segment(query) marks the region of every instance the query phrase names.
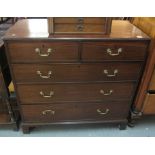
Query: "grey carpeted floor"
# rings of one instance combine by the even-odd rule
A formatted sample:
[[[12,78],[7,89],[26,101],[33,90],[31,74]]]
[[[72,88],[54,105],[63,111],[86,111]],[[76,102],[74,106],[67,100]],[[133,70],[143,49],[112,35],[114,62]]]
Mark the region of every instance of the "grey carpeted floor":
[[[13,131],[10,129],[0,129],[0,137],[154,137],[155,135],[155,116],[152,116],[148,117],[142,118],[136,121],[135,125],[136,126],[132,128],[128,127],[127,128],[126,130],[119,130],[117,126],[115,125],[95,124],[97,125],[61,125],[45,126],[41,126],[33,129],[30,134],[23,134],[21,130],[21,129],[18,131]]]

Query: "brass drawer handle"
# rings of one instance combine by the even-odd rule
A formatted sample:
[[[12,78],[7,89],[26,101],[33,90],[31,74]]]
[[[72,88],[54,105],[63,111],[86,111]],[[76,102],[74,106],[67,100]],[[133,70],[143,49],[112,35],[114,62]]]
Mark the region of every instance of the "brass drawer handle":
[[[117,56],[122,52],[122,48],[118,48],[117,53],[112,53],[112,51],[109,47],[107,50],[107,53],[111,56]]]
[[[84,26],[82,25],[77,25],[77,30],[79,31],[83,31]]]
[[[113,92],[113,90],[110,90],[109,93],[105,93],[104,90],[101,89],[100,92],[102,94],[105,96],[108,96],[112,94]]]
[[[52,114],[53,116],[55,113],[55,111],[51,110],[44,110],[43,112],[42,110],[42,115]]]
[[[54,91],[50,91],[49,95],[45,95],[43,91],[40,91],[40,95],[45,98],[52,98],[50,97],[54,96]]]
[[[109,113],[111,111],[108,109],[106,109],[105,112],[103,112],[99,109],[97,109],[97,112],[101,115],[105,115]]]
[[[53,49],[49,48],[48,47],[47,54],[45,54],[41,53],[41,51],[38,47],[37,49],[36,47],[35,52],[39,54],[39,56],[44,57],[45,57],[49,56],[52,51],[52,50]]]
[[[118,74],[118,70],[116,69],[115,69],[113,74],[109,74],[108,70],[104,70],[104,74],[106,74],[108,78],[109,77],[114,77]]]
[[[37,71],[37,73],[40,77],[44,79],[47,79],[51,78],[52,72],[53,71],[48,71],[48,74],[46,75],[42,75],[41,71]]]

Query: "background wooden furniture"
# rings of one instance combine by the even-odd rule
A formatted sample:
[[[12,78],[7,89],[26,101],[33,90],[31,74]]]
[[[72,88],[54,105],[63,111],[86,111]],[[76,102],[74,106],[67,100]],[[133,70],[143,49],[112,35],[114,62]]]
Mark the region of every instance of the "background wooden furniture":
[[[110,34],[111,30],[111,28],[112,18],[104,17],[49,17],[48,20],[48,30],[50,34],[85,34],[92,34],[90,35],[97,34],[102,34],[100,35],[106,34]]]
[[[148,55],[144,73],[140,82],[140,83],[139,87],[137,91],[137,95],[134,101],[134,103],[132,109],[132,113],[131,117],[133,118],[137,118],[143,115],[150,115],[155,114],[155,97],[154,99],[155,89],[154,85],[155,79],[155,40],[155,18],[151,17],[152,18],[146,18],[143,17],[139,18],[134,18],[133,20],[133,24],[135,25],[147,34],[152,38],[152,43],[151,43]]]
[[[149,37],[142,32],[127,21],[113,21],[111,34],[103,36],[99,35],[78,35],[73,34],[69,35],[49,35],[47,27],[47,20],[36,20],[22,20],[17,22],[6,34],[4,40],[10,67],[17,94],[18,103],[22,117],[22,122],[23,132],[25,133],[29,132],[29,128],[40,125],[78,123],[115,123],[120,125],[120,129],[125,129],[130,107],[132,103],[135,92],[143,70],[147,53],[147,49],[150,41]]]
[[[10,71],[8,66],[5,54],[4,46],[3,44],[0,48],[0,126],[7,127],[11,127],[15,130],[19,129],[18,128],[17,121],[18,116],[16,104],[16,100],[15,97],[12,97],[8,89],[8,87],[11,81]]]
[[[11,87],[11,89],[8,89],[11,84],[11,79],[10,72],[6,57],[4,45],[2,38],[7,30],[8,28],[12,26],[12,22],[10,18],[5,18],[5,19],[1,17],[3,19],[0,24],[0,126],[3,127],[11,127],[15,130],[19,129],[18,128],[19,113],[18,111],[16,97],[14,90],[12,88],[14,87]]]

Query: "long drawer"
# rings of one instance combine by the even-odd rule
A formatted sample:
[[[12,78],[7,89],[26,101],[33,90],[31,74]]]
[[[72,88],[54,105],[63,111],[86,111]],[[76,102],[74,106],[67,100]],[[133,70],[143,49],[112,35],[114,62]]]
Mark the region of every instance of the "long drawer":
[[[21,108],[23,116],[23,121],[26,122],[40,122],[38,123],[45,122],[54,122],[69,121],[92,120],[109,120],[117,120],[126,118],[128,114],[129,103],[128,102],[124,103],[124,101],[122,102],[118,101],[120,102],[109,102],[101,103],[79,104],[73,103],[54,105],[55,104],[49,105],[22,105]]]
[[[114,60],[144,60],[145,58],[147,46],[147,44],[142,42],[84,42],[83,45],[82,60],[85,61],[97,61]]]
[[[10,59],[12,63],[17,62],[46,62],[65,61],[77,61],[78,59],[78,43],[76,42],[39,42],[40,41],[36,42],[16,42],[12,42],[8,44],[9,53],[10,55]]]
[[[102,23],[102,25],[100,24],[55,24],[54,29],[55,33],[104,33],[106,28]]]
[[[72,82],[93,81],[112,81],[125,80],[136,81],[138,78],[141,70],[142,64],[138,62],[126,63],[118,63],[111,62],[107,63],[97,63],[93,64],[89,63],[81,64],[46,64],[42,65],[36,64],[12,64],[14,76],[17,83],[24,82]]]
[[[134,89],[134,84],[130,83],[102,83],[98,84],[48,84],[28,85],[17,85],[17,88],[19,96],[20,102],[25,103],[31,104],[34,102],[41,103],[62,102],[66,102],[79,101],[81,102],[110,100],[129,100],[132,98],[132,94]]]
[[[89,24],[87,23],[92,24],[104,24],[105,23],[107,18],[99,17],[64,17],[66,18],[62,17],[55,17],[54,19],[54,23],[60,23],[58,24],[62,23],[61,24],[65,23],[69,23],[67,24],[72,23],[72,24],[79,23],[85,23]]]

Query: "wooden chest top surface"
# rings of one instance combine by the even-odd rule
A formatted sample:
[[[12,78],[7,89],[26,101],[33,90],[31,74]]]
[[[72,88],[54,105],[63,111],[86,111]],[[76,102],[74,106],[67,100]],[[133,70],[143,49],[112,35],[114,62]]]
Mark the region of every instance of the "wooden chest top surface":
[[[133,25],[128,21],[117,20],[113,20],[112,25],[111,35],[97,35],[79,34],[65,35],[57,34],[53,35],[49,35],[48,30],[48,28],[47,19],[25,19],[19,21],[13,26],[9,29],[3,39],[6,40],[13,40],[24,39],[22,40],[29,39],[39,39],[58,40],[68,40],[72,39],[79,40],[111,40],[115,39],[122,40],[122,39],[129,40],[149,40],[149,37],[139,29]]]

